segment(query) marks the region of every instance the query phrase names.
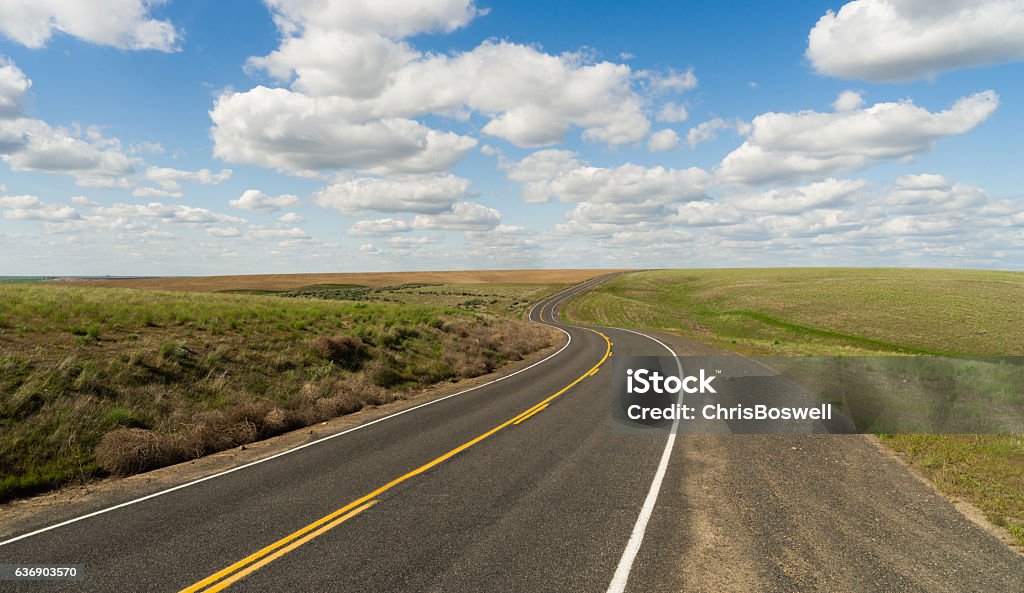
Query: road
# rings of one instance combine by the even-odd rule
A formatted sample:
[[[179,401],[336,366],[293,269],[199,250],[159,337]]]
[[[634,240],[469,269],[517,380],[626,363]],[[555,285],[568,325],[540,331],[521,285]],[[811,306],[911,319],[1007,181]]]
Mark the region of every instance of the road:
[[[861,435],[774,436],[627,434],[611,430],[611,355],[657,356],[710,353],[707,347],[673,336],[567,325],[557,320],[561,305],[589,282],[537,304],[530,317],[563,330],[567,344],[551,357],[501,380],[400,413],[240,470],[0,543],[0,563],[70,563],[86,567],[81,581],[0,582],[2,591],[334,591],[357,592],[416,591],[1024,591],[1024,560],[974,524]]]

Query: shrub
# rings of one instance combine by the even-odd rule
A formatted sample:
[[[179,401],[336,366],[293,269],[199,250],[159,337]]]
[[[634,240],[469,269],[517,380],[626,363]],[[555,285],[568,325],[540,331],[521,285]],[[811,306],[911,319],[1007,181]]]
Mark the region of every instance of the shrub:
[[[103,470],[116,475],[129,475],[158,467],[166,463],[166,455],[159,436],[154,431],[137,428],[119,428],[106,433],[100,440],[95,449],[95,459]]]
[[[360,338],[348,335],[330,336],[320,335],[312,341],[312,346],[316,353],[334,364],[351,371],[358,370],[367,359],[371,358],[366,346]]]

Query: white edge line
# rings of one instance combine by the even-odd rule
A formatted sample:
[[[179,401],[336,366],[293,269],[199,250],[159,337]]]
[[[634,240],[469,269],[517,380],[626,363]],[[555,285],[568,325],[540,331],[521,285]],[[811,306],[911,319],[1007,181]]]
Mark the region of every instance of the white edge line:
[[[138,498],[108,507],[8,539],[0,542],[0,547],[65,526],[136,504],[242,470],[327,441],[407,413],[484,387],[499,382],[535,367],[557,356],[571,344],[572,338],[569,333],[553,324],[545,324],[542,318],[539,322],[532,319],[533,312],[538,305],[546,301],[552,301],[563,295],[567,298],[571,292],[589,285],[593,280],[572,287],[536,303],[531,308],[528,315],[529,321],[554,327],[567,336],[567,341],[558,351],[526,367],[493,380],[453,394],[429,401],[359,425],[305,444],[297,446],[267,457]],[[604,279],[600,276],[597,280]]]
[[[662,482],[666,472],[676,438],[679,419],[673,421],[672,427],[649,490],[645,498],[628,542],[607,590],[607,593],[621,593],[625,591],[632,567],[643,541],[646,529],[656,504]],[[671,353],[675,359],[678,370],[682,376],[682,370],[679,356],[668,346],[658,339],[640,332],[623,328],[612,328],[643,336],[659,344]],[[677,398],[677,404],[682,403],[682,391]]]

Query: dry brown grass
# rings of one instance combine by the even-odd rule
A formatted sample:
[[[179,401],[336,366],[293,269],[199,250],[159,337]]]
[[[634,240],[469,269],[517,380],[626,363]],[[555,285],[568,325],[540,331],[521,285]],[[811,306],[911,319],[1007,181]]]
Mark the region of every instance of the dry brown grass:
[[[99,280],[64,280],[81,285],[160,290],[210,292],[233,290],[292,290],[313,285],[333,284],[371,286],[392,286],[406,284],[567,284],[581,282],[608,273],[622,270],[577,269],[573,270],[501,270],[347,273],[239,275],[195,277],[177,277]]]

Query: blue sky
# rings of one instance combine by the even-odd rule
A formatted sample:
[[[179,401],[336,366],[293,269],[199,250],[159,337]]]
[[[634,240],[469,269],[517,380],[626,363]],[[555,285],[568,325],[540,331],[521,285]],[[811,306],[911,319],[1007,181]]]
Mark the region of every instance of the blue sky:
[[[658,3],[435,0],[253,1],[41,0],[0,6],[0,275],[150,275],[473,268],[878,265],[1021,269],[1024,262],[1024,192],[1019,184],[1019,143],[1024,131],[1024,1],[868,0],[771,4],[762,2]]]

